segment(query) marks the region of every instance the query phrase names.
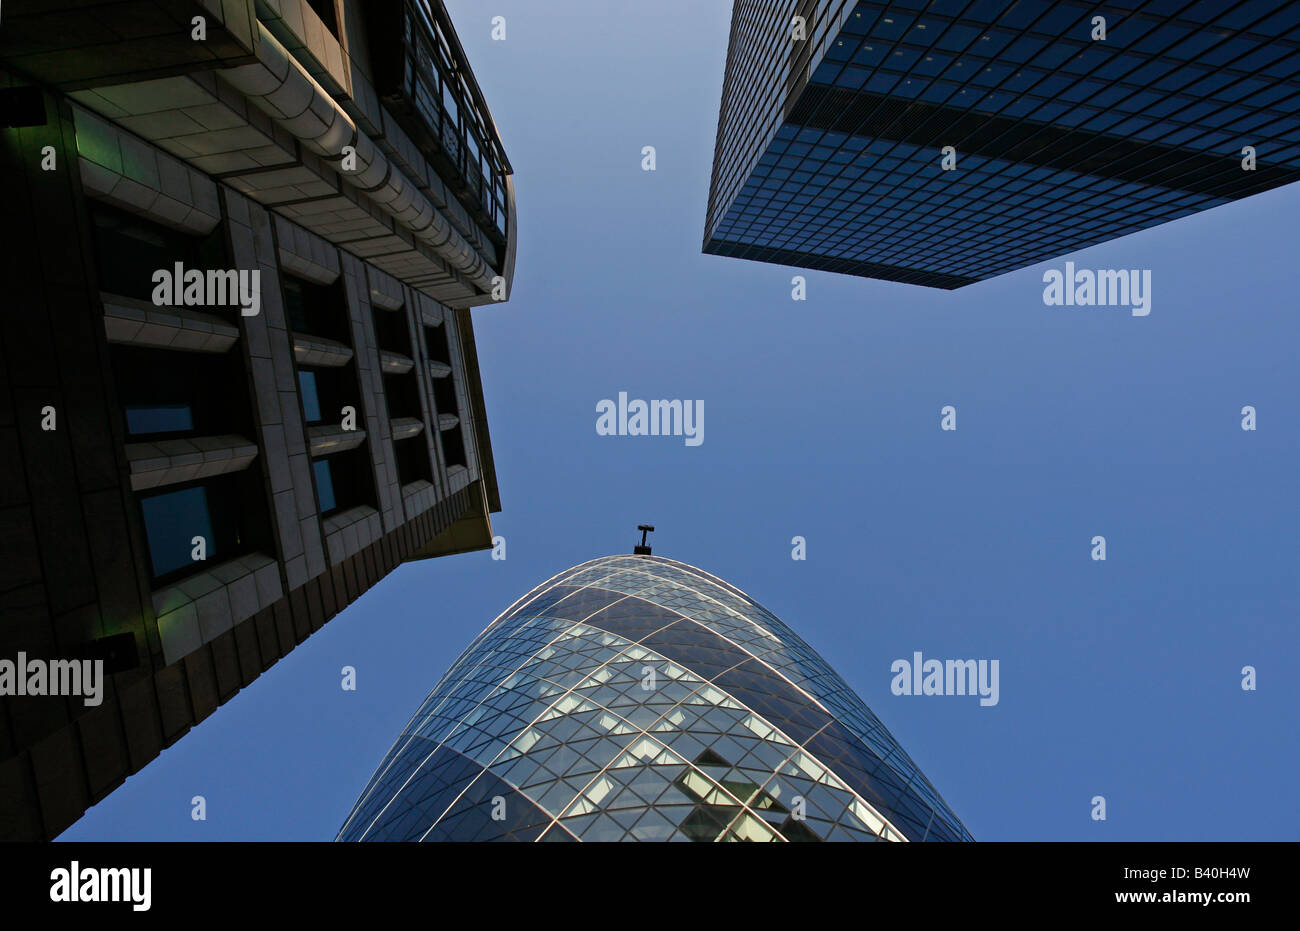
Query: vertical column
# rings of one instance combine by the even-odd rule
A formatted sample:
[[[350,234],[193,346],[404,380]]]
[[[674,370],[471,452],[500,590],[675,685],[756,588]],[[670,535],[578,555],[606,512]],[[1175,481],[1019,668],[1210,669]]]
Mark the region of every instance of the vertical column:
[[[428,341],[424,330],[425,326],[446,328],[449,314],[437,301],[413,289],[408,289],[412,299],[412,306],[421,337],[421,350],[425,358],[421,359],[422,381],[430,415],[430,445],[434,455],[434,472],[439,501],[446,500],[452,494],[442,442],[442,435],[439,427],[434,380],[428,365]],[[454,378],[454,370],[447,378]]]
[[[426,426],[423,439],[431,465],[435,501],[442,500],[446,495],[446,478],[440,451],[437,415],[433,400],[433,391],[428,362],[428,346],[425,332],[426,318],[421,306],[425,295],[405,287],[406,297],[406,312],[412,335],[412,344],[415,355],[415,372],[422,415]]]
[[[384,533],[390,532],[404,522],[400,489],[388,416],[378,349],[375,336],[365,262],[344,251],[341,257],[347,303],[352,325],[354,359],[361,387],[380,514]]]
[[[478,464],[472,413],[464,383],[466,368],[462,351],[457,314],[469,314],[468,310],[448,310],[444,314],[444,324],[453,362],[453,371],[449,377],[453,379],[465,457],[466,469],[449,476],[450,492],[454,494],[471,484],[478,475]]]
[[[325,573],[326,565],[315,491],[302,418],[296,372],[292,354],[292,340],[285,319],[276,246],[269,212],[230,189],[223,188],[229,219],[231,244],[235,267],[261,270],[261,312],[256,316],[240,318],[253,386],[263,454],[260,461],[269,481],[286,591],[302,587],[309,578]]]

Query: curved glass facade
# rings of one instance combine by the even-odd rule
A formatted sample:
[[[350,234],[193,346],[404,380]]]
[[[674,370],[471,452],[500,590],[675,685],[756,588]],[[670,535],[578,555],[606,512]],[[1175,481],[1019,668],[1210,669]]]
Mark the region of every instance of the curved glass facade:
[[[826,662],[776,617],[733,586],[698,569],[663,557],[620,555],[589,561],[555,576],[512,605],[470,645],[413,716],[370,780],[339,833],[337,840],[519,841],[620,840],[909,841],[974,839],[882,724]]]

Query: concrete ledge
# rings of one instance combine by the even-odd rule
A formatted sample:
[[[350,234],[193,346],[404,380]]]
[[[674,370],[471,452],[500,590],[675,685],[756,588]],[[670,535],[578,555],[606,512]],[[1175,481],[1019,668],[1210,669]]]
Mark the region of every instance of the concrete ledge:
[[[78,167],[86,193],[175,229],[197,234],[207,234],[220,222],[221,214],[215,183],[175,158],[123,131],[111,123],[74,104],[72,108],[79,156]]]
[[[424,430],[424,422],[418,419],[407,417],[395,418],[390,421],[390,428],[392,440],[396,442],[412,438],[419,435]]]
[[[224,353],[239,340],[239,328],[217,316],[181,307],[158,307],[148,302],[124,296],[101,293],[104,309],[104,325],[108,342],[182,351]]]
[[[401,490],[402,494],[404,512],[408,521],[432,507],[437,501],[435,488],[430,482],[423,480],[418,480],[402,486]]]
[[[434,327],[441,326],[445,320],[441,308],[437,305],[430,301],[422,301],[420,309],[420,321],[426,326]]]
[[[323,521],[330,564],[338,564],[380,538],[382,532],[380,515],[375,509],[367,506],[359,506],[328,517]]]
[[[392,311],[401,309],[405,303],[402,286],[398,280],[374,267],[366,265],[369,297],[372,306],[380,309]]]
[[[165,660],[170,665],[264,608],[271,606],[284,595],[277,562],[261,553],[253,553],[213,566],[169,587],[154,592],[152,598]]]
[[[339,425],[315,425],[308,428],[309,447],[311,456],[316,458],[356,448],[367,438],[366,430],[343,430]]]
[[[298,364],[320,367],[343,367],[353,358],[353,350],[342,343],[322,337],[294,332],[293,337],[293,347],[295,359]]]
[[[337,249],[333,244],[278,215],[273,215],[279,247],[278,254],[283,268],[293,274],[318,284],[329,285],[337,280],[341,272]]]
[[[454,494],[470,486],[474,481],[472,474],[467,467],[458,464],[447,467],[446,472],[449,494]]]
[[[132,490],[138,490],[161,487],[244,470],[258,454],[258,447],[242,437],[235,435],[223,435],[124,444],[131,477]]]
[[[383,349],[379,352],[381,372],[385,375],[399,375],[408,373],[414,366],[413,360],[405,355]]]

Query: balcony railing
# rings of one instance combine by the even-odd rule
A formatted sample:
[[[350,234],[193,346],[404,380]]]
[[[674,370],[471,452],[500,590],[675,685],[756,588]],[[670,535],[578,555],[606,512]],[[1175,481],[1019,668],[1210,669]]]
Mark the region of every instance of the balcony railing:
[[[367,5],[377,88],[387,106],[491,240],[503,248],[507,239],[508,210],[506,177],[512,172],[488,110],[441,0],[405,0],[400,5],[401,26],[391,17],[389,4]],[[401,54],[394,60],[391,38],[395,32],[401,37]]]

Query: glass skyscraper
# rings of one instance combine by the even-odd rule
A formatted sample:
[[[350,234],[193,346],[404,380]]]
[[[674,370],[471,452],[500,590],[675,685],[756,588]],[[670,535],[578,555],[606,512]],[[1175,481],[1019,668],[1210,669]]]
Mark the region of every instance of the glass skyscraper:
[[[1264,0],[1117,0],[1100,6],[1084,0],[735,0],[705,235],[704,252],[949,289],[959,287],[1300,179],[1300,5]]]
[[[885,727],[827,663],[782,622],[739,589],[693,566],[651,555],[601,557],[558,574],[512,605],[469,646],[416,712],[368,783],[338,835],[338,840],[697,841],[957,841],[974,839]]]

